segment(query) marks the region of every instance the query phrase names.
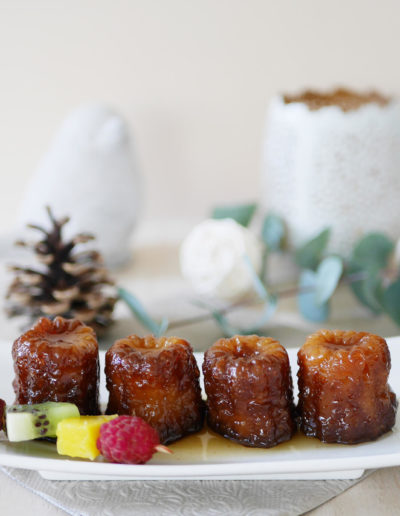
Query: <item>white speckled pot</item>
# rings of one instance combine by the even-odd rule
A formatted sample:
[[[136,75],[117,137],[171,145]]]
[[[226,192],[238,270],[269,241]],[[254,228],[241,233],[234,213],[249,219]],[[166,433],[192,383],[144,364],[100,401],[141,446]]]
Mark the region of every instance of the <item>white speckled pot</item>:
[[[331,250],[347,254],[356,240],[363,234],[370,231],[382,231],[397,239],[400,234],[400,103],[393,100],[384,106],[370,103],[354,110],[345,112],[336,106],[328,106],[312,111],[302,102],[285,103],[282,97],[275,97],[270,105],[264,151],[263,178],[263,202],[265,210],[280,213],[288,223],[290,244],[296,246],[308,239],[327,226],[332,226]]]

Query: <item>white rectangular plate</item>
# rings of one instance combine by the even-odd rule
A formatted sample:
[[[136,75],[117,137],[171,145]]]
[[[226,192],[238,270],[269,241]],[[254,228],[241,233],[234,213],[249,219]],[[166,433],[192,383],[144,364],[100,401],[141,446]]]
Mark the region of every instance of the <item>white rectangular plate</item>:
[[[357,478],[367,469],[400,465],[400,422],[399,417],[394,429],[374,442],[355,445],[329,445],[298,434],[290,441],[271,449],[261,449],[247,448],[231,442],[207,430],[181,440],[171,446],[174,455],[157,454],[146,465],[126,465],[106,463],[100,460],[95,461],[71,459],[58,455],[54,444],[41,441],[33,441],[21,443],[9,443],[4,438],[0,442],[0,465],[36,470],[45,478],[62,480],[74,479],[91,480],[112,479],[116,480],[139,479],[157,480],[162,479],[255,479],[304,479]],[[11,384],[13,376],[10,344],[2,341],[0,349],[0,397],[11,403],[14,397]],[[392,369],[390,377],[391,386],[396,393],[400,393],[400,337],[388,339],[392,360]],[[288,349],[294,382],[296,385],[297,361],[297,349]],[[103,404],[107,401],[107,395],[102,365],[100,397]],[[203,355],[197,352],[196,357],[201,364]],[[101,353],[101,363],[104,364],[104,353]]]

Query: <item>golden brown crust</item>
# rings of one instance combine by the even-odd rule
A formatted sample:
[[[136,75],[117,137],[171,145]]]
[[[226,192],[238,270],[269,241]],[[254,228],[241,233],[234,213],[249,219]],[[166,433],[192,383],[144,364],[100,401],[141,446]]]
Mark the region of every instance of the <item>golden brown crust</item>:
[[[205,354],[203,368],[205,387],[207,395],[207,419],[211,428],[228,438],[247,446],[260,447],[270,447],[290,439],[296,430],[293,415],[293,398],[289,359],[286,350],[276,340],[253,335],[251,336],[235,336],[229,339],[219,339]]]
[[[58,316],[53,320],[42,317],[34,326],[15,341],[12,348],[15,376],[13,385],[16,396],[16,403],[23,404],[41,403],[47,401],[70,402],[77,405],[81,414],[90,415],[99,414],[98,396],[99,370],[98,345],[96,336],[93,330],[76,319],[68,320]]]
[[[298,353],[299,407],[301,429],[307,436],[314,436],[325,442],[349,444],[373,440],[391,429],[394,425],[397,404],[396,399],[387,382],[390,369],[390,354],[385,340],[378,336],[363,332],[322,330],[309,337]]]
[[[185,340],[173,337],[156,338],[152,336],[141,338],[135,335],[116,341],[106,354],[106,364],[105,368],[107,387],[109,391],[108,414],[114,413],[140,416],[157,430],[163,443],[171,442],[201,429],[204,417],[204,409],[199,382],[199,371],[190,344]]]

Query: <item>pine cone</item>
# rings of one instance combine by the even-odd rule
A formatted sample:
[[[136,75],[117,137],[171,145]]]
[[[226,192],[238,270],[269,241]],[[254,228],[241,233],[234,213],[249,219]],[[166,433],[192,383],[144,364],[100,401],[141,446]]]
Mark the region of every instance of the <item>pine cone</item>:
[[[43,232],[44,238],[38,242],[30,243],[22,241],[16,242],[16,245],[32,248],[42,267],[34,268],[14,266],[10,269],[17,275],[9,287],[6,297],[6,311],[8,316],[27,315],[29,325],[41,316],[53,317],[60,315],[66,318],[76,318],[93,328],[96,332],[101,334],[112,322],[112,314],[117,298],[115,293],[114,284],[103,264],[103,260],[99,252],[92,250],[76,251],[76,244],[85,244],[95,238],[91,235],[83,233],[76,235],[71,241],[62,242],[62,228],[69,220],[68,216],[57,221],[48,207],[48,214],[53,226],[48,232],[41,226],[31,224],[27,227]]]

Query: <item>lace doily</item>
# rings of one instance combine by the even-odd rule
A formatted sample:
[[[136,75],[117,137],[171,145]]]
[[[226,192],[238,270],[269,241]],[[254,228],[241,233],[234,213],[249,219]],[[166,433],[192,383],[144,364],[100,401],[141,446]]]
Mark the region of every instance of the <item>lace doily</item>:
[[[293,481],[265,481],[261,480],[231,481],[220,480],[154,481],[51,481],[42,479],[37,472],[22,469],[2,468],[3,472],[20,484],[73,516],[126,516],[134,514],[138,516],[211,516],[223,515],[238,516],[293,516],[301,514],[318,506],[341,493],[367,476],[369,471],[359,479],[353,480]]]

